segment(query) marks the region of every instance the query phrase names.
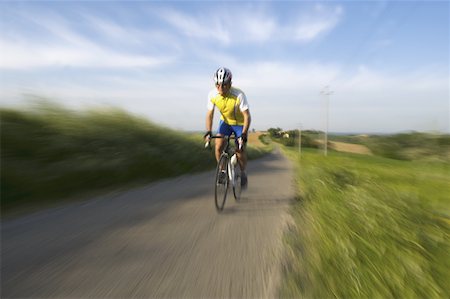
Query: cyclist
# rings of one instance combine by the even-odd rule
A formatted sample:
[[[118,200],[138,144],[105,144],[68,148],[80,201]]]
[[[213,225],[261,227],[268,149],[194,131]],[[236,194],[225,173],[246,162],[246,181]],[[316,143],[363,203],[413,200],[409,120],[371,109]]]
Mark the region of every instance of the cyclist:
[[[251,117],[247,100],[243,91],[237,88],[232,86],[232,74],[230,70],[224,67],[220,67],[214,74],[215,89],[211,90],[208,95],[207,113],[206,120],[206,127],[207,133],[204,135],[207,142],[212,134],[212,126],[215,107],[217,107],[221,115],[217,132],[217,136],[229,136],[234,132],[237,138],[236,142],[237,148],[236,152],[241,170],[241,184],[244,189],[247,185],[247,177],[246,172],[247,158],[245,148],[247,141],[247,135],[251,121]],[[224,145],[224,139],[216,139],[215,152],[216,160],[219,161],[222,148]],[[239,145],[243,146],[239,149]]]

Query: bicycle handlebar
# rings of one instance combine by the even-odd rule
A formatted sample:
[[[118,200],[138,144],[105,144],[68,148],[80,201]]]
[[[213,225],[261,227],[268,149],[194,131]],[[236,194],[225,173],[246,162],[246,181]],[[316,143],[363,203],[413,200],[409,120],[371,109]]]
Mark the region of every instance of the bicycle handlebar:
[[[233,135],[229,135],[227,136],[212,136],[208,137],[211,139],[216,138],[223,138],[223,139],[227,137],[229,137],[229,139],[235,139],[237,138]]]
[[[223,139],[228,138],[228,140],[235,139],[239,139],[242,137],[236,138],[236,136],[235,135],[219,136],[215,135],[217,136],[210,136],[209,139],[215,139],[213,138],[219,139]],[[208,140],[205,144],[205,148],[210,148],[210,141]],[[238,147],[238,148],[240,151],[243,147],[243,143],[239,142]]]

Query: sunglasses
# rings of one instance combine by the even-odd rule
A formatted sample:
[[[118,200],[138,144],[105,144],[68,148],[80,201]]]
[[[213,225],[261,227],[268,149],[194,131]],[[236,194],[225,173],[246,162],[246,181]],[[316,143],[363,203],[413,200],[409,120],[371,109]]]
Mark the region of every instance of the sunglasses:
[[[229,83],[225,83],[221,84],[217,83],[216,84],[215,83],[216,87],[222,86],[222,88],[224,87],[228,87],[232,85]]]

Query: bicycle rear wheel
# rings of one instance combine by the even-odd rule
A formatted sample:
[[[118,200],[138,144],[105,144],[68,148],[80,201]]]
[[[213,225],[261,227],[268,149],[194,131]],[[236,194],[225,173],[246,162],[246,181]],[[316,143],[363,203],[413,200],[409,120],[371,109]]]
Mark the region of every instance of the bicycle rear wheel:
[[[222,211],[224,207],[226,199],[229,181],[228,174],[228,169],[227,165],[228,161],[228,155],[222,155],[219,160],[217,167],[216,173],[215,188],[215,203],[217,211]]]
[[[234,171],[234,177],[233,192],[235,200],[238,201],[240,200],[242,188],[241,185],[241,171],[239,165],[236,165]]]

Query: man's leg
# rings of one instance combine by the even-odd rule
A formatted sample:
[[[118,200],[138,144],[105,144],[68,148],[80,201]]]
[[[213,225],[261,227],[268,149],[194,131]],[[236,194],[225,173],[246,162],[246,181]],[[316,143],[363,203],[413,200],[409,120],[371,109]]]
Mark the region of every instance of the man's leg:
[[[247,160],[247,155],[246,151],[245,146],[239,151],[236,151],[237,156],[239,163],[239,164],[241,171],[241,186],[244,188],[248,187],[247,186],[247,176],[246,172]],[[233,129],[236,135],[240,137],[242,133],[243,126],[233,126]]]
[[[241,152],[237,152],[237,155],[241,171],[241,187],[245,189],[247,186],[248,182],[246,170],[247,160],[246,150],[244,148]]]
[[[220,138],[216,138],[215,141],[215,154],[217,162],[218,164],[219,162],[219,161],[223,146],[224,146],[224,139]],[[225,183],[226,177],[226,169],[222,168],[221,171],[221,173],[219,179],[219,183]],[[220,134],[217,135],[220,136]]]
[[[244,150],[240,152],[237,152],[237,155],[240,167],[242,172],[246,172],[247,160],[246,150]]]
[[[219,162],[220,157],[221,153],[224,143],[224,139],[222,138],[216,138],[215,141],[215,154],[217,162]],[[218,136],[222,136],[220,135],[218,134]]]
[[[231,134],[231,127],[223,121],[221,119],[219,122],[218,132],[217,130],[217,136],[226,136]],[[215,140],[216,144],[215,149],[215,154],[217,162],[219,162],[220,156],[225,142],[223,138],[216,138]]]
[[[239,151],[240,150],[236,150],[237,157],[239,162],[240,167],[242,172],[245,172],[247,163],[247,157],[246,153],[245,144],[244,147]],[[232,126],[233,131],[236,137],[239,138],[242,134],[243,126],[242,126],[236,125],[238,126]],[[238,148],[238,142],[236,139],[235,143],[236,145],[236,149]]]

